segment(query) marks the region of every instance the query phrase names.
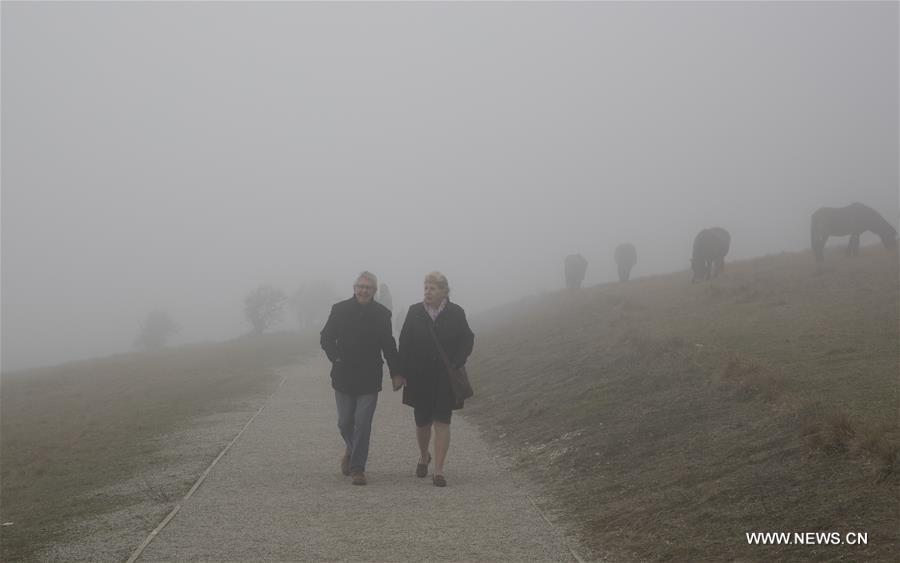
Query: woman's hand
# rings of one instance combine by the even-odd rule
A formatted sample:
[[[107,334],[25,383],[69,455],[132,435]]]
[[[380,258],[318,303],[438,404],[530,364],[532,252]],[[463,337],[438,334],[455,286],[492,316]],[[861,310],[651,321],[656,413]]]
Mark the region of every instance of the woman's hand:
[[[399,375],[391,376],[393,391],[397,391],[407,384],[406,378]]]

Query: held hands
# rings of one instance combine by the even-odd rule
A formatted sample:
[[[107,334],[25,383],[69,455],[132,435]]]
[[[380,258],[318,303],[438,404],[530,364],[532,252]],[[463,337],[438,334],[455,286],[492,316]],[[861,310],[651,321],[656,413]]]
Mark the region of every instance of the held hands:
[[[393,391],[397,391],[407,384],[407,382],[405,377],[398,375],[391,376]]]

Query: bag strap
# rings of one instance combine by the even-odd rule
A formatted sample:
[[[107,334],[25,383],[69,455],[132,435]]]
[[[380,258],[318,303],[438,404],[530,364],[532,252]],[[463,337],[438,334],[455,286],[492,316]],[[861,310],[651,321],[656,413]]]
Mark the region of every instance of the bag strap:
[[[452,367],[446,354],[437,337],[436,333],[434,329],[434,322],[430,321],[428,324],[431,335],[434,341],[443,361],[448,372],[452,369]]]

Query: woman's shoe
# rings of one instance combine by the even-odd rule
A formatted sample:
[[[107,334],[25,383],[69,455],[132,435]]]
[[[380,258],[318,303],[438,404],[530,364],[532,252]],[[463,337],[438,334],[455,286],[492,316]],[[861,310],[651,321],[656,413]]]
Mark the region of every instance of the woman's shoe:
[[[433,482],[434,486],[439,487],[445,487],[447,483],[445,477],[442,475],[435,475],[437,474],[433,475]]]
[[[418,463],[416,469],[416,477],[423,478],[427,476],[427,471],[428,465],[432,458],[429,452],[426,463]]]

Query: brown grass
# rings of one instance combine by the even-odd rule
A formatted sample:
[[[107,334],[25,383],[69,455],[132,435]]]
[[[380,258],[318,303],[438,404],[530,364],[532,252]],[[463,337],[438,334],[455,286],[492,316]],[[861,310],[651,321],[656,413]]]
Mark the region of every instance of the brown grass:
[[[838,408],[824,409],[819,402],[806,406],[801,414],[801,435],[811,450],[833,455],[838,455],[846,459],[854,460],[879,482],[892,481],[900,481],[900,441],[896,422],[867,420],[862,422],[858,421],[845,410]]]
[[[553,504],[546,507],[576,527],[592,556],[615,560],[738,561],[780,560],[893,561],[898,549],[900,476],[898,278],[897,256],[869,247],[855,260],[831,255],[817,272],[808,253],[786,254],[729,264],[723,278],[691,286],[687,272],[529,298],[473,319],[477,348],[469,367],[477,395],[464,410],[483,426],[486,437],[517,460],[517,467],[544,484]],[[162,435],[195,425],[199,417],[232,410],[269,392],[276,382],[270,368],[293,361],[298,351],[316,351],[314,338],[285,335],[137,354],[4,375],[0,389],[0,521],[16,523],[0,529],[2,561],[30,560],[43,548],[63,538],[72,523],[140,501],[135,497],[92,494],[124,480],[141,479]],[[810,531],[869,532],[867,546],[748,546],[745,532]],[[172,483],[144,480],[140,496],[164,503],[180,498],[193,481]]]
[[[734,390],[733,394],[734,400],[749,400],[758,398],[770,403],[775,401],[782,395],[786,382],[784,374],[779,372],[757,360],[737,354],[732,354],[725,362],[722,372],[722,379],[732,385]]]
[[[520,468],[545,483],[556,508],[575,527],[594,556],[608,555],[612,560],[893,560],[898,550],[900,441],[898,426],[898,346],[898,258],[880,248],[867,248],[857,259],[830,255],[818,272],[809,253],[785,254],[730,264],[722,278],[691,286],[688,273],[651,277],[529,299],[475,319],[476,351],[470,370],[478,396],[465,409],[486,429],[484,434],[516,459]],[[748,546],[744,533],[757,531],[865,531],[870,535],[867,546]]]
[[[276,383],[271,368],[293,362],[304,349],[310,349],[311,340],[289,332],[255,338],[244,338],[221,344],[209,344],[167,349],[154,353],[134,353],[46,368],[3,374],[0,390],[0,477],[3,481],[0,496],[0,521],[15,524],[0,528],[3,561],[32,560],[36,554],[64,538],[70,525],[148,499],[165,503],[184,495],[194,479],[162,485],[146,481],[139,495],[97,493],[145,472],[155,462],[161,436],[191,426],[198,418],[240,408],[245,403],[268,393]]]

